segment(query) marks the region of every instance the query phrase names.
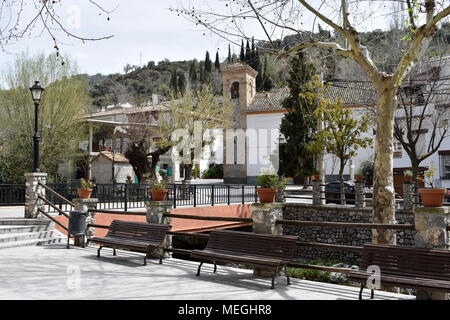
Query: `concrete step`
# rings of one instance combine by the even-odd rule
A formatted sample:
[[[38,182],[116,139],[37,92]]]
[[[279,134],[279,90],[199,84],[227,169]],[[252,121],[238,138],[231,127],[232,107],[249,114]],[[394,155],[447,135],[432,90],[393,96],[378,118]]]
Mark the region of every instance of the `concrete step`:
[[[67,243],[67,238],[62,236],[54,236],[54,237],[43,239],[33,239],[25,240],[0,243],[0,250],[3,249],[20,247],[29,246],[50,245],[49,244]]]
[[[40,232],[47,231],[51,229],[51,225],[0,225],[0,235],[4,234],[19,233]]]
[[[49,225],[53,222],[52,221],[48,219],[31,219],[11,218],[0,218],[0,225]]]
[[[51,238],[57,234],[54,230],[48,230],[50,231],[35,232],[13,233],[9,233],[1,234],[0,237],[0,243],[13,242],[17,241],[21,241],[33,239],[40,239],[45,240],[43,239]]]

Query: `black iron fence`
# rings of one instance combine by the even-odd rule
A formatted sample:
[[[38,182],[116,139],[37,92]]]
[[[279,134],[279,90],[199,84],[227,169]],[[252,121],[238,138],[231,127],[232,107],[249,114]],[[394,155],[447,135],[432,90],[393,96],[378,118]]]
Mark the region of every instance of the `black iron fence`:
[[[208,185],[172,184],[168,186],[167,201],[173,202],[173,207],[186,206],[194,206],[228,204],[241,204],[258,201],[257,188],[255,185]],[[97,209],[122,209],[126,210],[136,208],[141,208],[145,206],[145,202],[151,200],[150,185],[146,184],[96,184],[90,197],[98,199]],[[25,185],[0,185],[0,206],[15,205],[25,205]],[[70,201],[78,197],[77,193],[78,183],[47,183],[47,186],[61,196]],[[72,210],[72,206],[52,192],[46,192],[46,199],[64,211]],[[48,208],[49,212],[54,209]]]
[[[15,206],[24,205],[25,201],[25,185],[23,184],[1,184],[0,187],[0,206]]]

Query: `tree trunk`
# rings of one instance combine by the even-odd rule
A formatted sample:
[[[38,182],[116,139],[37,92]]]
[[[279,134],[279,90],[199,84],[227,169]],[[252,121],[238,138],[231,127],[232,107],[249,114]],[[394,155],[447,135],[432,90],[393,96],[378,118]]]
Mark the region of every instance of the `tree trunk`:
[[[395,224],[395,194],[393,180],[393,128],[396,106],[396,92],[387,83],[384,88],[378,90],[377,121],[377,127],[375,149],[374,173],[373,216],[373,223]],[[395,230],[378,230],[372,229],[372,243],[379,243],[396,244]],[[387,78],[385,81],[391,80]]]
[[[345,162],[343,165],[342,160],[341,160],[339,172],[339,190],[341,206],[346,204],[346,198],[344,186],[344,180],[343,173],[345,166]]]
[[[192,171],[193,165],[191,164],[186,164],[184,165],[185,173],[185,179],[183,180],[191,180],[192,178]]]

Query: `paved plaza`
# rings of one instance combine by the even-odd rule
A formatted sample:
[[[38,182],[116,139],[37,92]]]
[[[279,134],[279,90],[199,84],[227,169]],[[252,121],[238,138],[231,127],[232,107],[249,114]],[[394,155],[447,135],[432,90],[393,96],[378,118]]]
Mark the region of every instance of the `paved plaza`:
[[[53,244],[51,245],[23,247],[0,250],[0,299],[113,299],[198,300],[289,300],[357,300],[359,288],[339,285],[315,282],[292,278],[290,287],[286,285],[286,279],[283,275],[277,279],[275,291],[270,289],[270,279],[253,278],[251,270],[219,266],[217,274],[213,273],[212,265],[204,264],[200,278],[195,276],[199,263],[171,258],[165,259],[163,265],[159,265],[157,260],[149,260],[148,265],[143,267],[143,254],[119,251],[117,256],[112,256],[112,250],[104,247],[100,260],[96,256],[96,247],[92,246],[85,248],[71,247],[68,251],[63,244]],[[412,296],[383,292],[376,292],[375,299],[392,300],[416,299]],[[369,290],[365,290],[365,299],[369,298]]]

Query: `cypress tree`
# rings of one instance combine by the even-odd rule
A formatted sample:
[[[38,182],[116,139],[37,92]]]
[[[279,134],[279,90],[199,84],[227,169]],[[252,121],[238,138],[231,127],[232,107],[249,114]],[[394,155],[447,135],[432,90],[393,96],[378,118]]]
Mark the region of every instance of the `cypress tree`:
[[[312,134],[316,129],[317,122],[311,116],[318,105],[317,101],[309,102],[299,95],[305,92],[306,83],[311,80],[312,76],[316,73],[314,66],[308,61],[302,52],[292,58],[291,63],[290,77],[288,83],[290,94],[283,102],[282,104],[289,112],[285,114],[280,126],[280,133],[285,137],[285,143],[280,146],[280,168],[279,173],[285,176],[295,177],[312,175],[314,169],[313,158],[310,152],[306,151],[305,146],[312,141]]]
[[[240,61],[242,62],[245,62],[245,58],[244,43],[242,38],[241,43],[240,57]]]
[[[212,69],[212,64],[210,58],[209,53],[210,52],[206,51],[205,62],[205,67],[204,69],[205,73],[211,73]]]
[[[216,52],[215,65],[216,71],[220,71],[220,64],[218,51]]]
[[[186,78],[184,72],[180,71],[179,73],[178,71],[177,89],[179,93],[184,94],[184,93],[186,89]]]
[[[194,59],[191,64],[189,72],[189,78],[191,82],[196,82],[197,80],[197,63],[196,59]]]
[[[258,67],[255,70],[259,71],[258,72],[256,79],[256,90],[258,91],[262,91],[264,87],[264,63],[258,63]],[[258,58],[259,60],[259,57]]]
[[[231,63],[232,61],[231,51],[230,44],[228,46],[228,63]]]
[[[249,40],[247,38],[246,47],[245,58],[245,62],[250,65],[251,64],[252,56]]]
[[[174,69],[173,68],[171,75],[170,83],[170,87],[173,91],[178,92],[178,88],[177,75],[177,71]]]

